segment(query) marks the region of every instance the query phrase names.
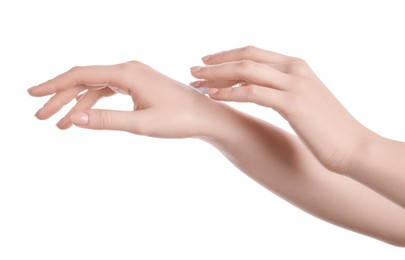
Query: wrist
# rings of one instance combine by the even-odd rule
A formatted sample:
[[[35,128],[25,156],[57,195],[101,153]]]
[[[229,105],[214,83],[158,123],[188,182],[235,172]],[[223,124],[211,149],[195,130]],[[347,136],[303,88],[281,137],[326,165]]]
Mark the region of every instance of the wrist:
[[[209,99],[208,102],[209,102],[201,114],[197,115],[198,119],[200,123],[200,129],[199,133],[193,137],[203,140],[212,144],[222,145],[236,138],[241,131],[243,127],[243,114],[229,106],[221,102]]]
[[[364,127],[364,129],[361,133],[357,135],[358,137],[355,142],[353,142],[352,148],[350,153],[343,164],[339,168],[338,172],[344,175],[351,176],[358,173],[362,169],[364,164],[368,164],[374,156],[375,152],[379,149],[378,147],[383,143],[385,139],[368,129]]]

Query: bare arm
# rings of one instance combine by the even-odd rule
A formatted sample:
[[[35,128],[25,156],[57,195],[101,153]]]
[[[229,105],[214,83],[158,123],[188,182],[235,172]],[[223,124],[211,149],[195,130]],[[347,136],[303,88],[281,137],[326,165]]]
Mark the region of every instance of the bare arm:
[[[300,139],[323,166],[332,171],[350,177],[360,182],[396,203],[405,209],[405,143],[389,140],[381,137],[369,130],[352,117],[303,60],[249,46],[244,48],[231,50],[208,56],[203,59],[207,66],[192,68],[192,74],[196,77],[204,80],[193,83],[196,87],[203,86],[208,87],[208,92],[213,99],[246,102],[252,102],[272,108],[281,114],[290,124]],[[231,87],[239,83],[237,87]]]
[[[382,194],[391,200],[396,202],[405,209],[405,143],[403,142],[387,139],[377,135],[372,139],[363,145],[360,150],[356,153],[348,163],[343,174],[361,182]],[[405,218],[401,221],[405,222]]]
[[[236,111],[222,103],[210,99],[176,81],[165,76],[138,61],[109,66],[99,66],[77,67],[48,81],[30,89],[29,93],[34,96],[44,96],[53,95],[47,103],[35,115],[40,119],[46,119],[52,116],[65,105],[81,95],[73,109],[56,125],[63,130],[74,124],[83,128],[101,130],[105,129],[126,131],[131,133],[164,138],[183,138],[190,137],[202,139],[209,142],[220,150],[242,171],[275,193],[311,214],[335,224],[382,240],[397,245],[405,246],[405,210],[359,183],[341,175],[336,174],[324,168],[297,138],[277,128],[259,120]],[[133,111],[96,110],[91,108],[100,98],[114,95],[116,92],[127,93],[135,105]]]
[[[242,171],[256,181],[274,193],[307,212],[322,219],[337,225],[378,239],[399,246],[405,246],[405,210],[396,204],[353,179],[332,172],[321,165],[318,161],[296,137],[274,126],[262,121],[235,111],[229,111],[226,122],[216,129],[222,129],[210,142],[216,147],[234,164]]]

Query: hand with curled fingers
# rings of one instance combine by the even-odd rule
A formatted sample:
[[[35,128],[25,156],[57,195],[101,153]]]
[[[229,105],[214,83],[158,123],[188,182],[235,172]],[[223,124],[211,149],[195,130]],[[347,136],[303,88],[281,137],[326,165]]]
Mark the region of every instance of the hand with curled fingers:
[[[91,129],[100,129],[120,130],[147,136],[172,138],[195,137],[203,137],[210,134],[211,126],[217,118],[217,108],[223,105],[206,97],[197,91],[174,80],[137,61],[132,61],[116,65],[76,67],[46,82],[27,90],[31,96],[39,97],[53,95],[49,100],[36,114],[37,119],[47,119],[55,114],[65,105],[77,98],[77,102],[68,114],[58,122],[57,126],[62,129],[67,129],[73,124],[79,127]],[[132,99],[134,106],[133,111],[98,110],[92,108],[100,98],[112,96],[118,92],[128,94]]]
[[[356,121],[320,80],[303,60],[260,49],[252,46],[242,48],[226,51],[207,56],[202,59],[206,66],[191,67],[192,76],[201,80],[193,82],[193,86],[205,91],[212,99],[224,101],[251,102],[274,109],[286,119],[299,137],[325,167],[333,171],[344,172],[350,164],[351,157],[360,152],[371,138],[376,135]]]

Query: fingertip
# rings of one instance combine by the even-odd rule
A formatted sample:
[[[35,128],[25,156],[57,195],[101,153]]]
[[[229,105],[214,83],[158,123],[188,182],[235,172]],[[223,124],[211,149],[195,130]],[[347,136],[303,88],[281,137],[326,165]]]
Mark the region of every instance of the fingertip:
[[[220,95],[217,94],[219,93],[214,93],[212,94],[208,94],[208,97],[215,100],[220,101],[224,101],[224,99],[222,99]]]
[[[206,55],[208,56],[204,56],[201,60],[205,63],[209,62],[210,58],[211,60],[212,55]]]
[[[66,130],[71,126],[61,125],[63,126],[59,125],[55,125],[57,126],[59,130]]]
[[[32,90],[36,87],[32,87],[30,88],[29,88],[25,91],[27,91],[29,95],[33,95],[31,94]]]
[[[36,94],[37,86],[33,86],[35,87],[32,87],[28,89],[27,90],[28,94],[32,96],[39,96]]]
[[[60,130],[64,130],[68,129],[71,125],[71,123],[67,120],[69,119],[65,117],[61,119],[56,125]]]
[[[201,66],[195,66],[190,68],[191,73],[196,73],[202,70],[204,68]]]
[[[191,86],[196,87],[197,87],[201,86],[202,82],[203,81],[195,81],[188,84]]]
[[[218,88],[210,88],[207,93],[211,95],[216,94],[220,91],[219,90]]]
[[[34,116],[38,119],[40,120],[44,120],[47,119],[46,115],[44,113],[44,108],[39,109],[37,112],[36,112]]]
[[[214,94],[218,93],[219,89],[215,88],[204,87],[204,86],[202,87],[201,87],[196,88],[205,94],[211,95]]]
[[[53,94],[53,92],[49,93],[42,88],[42,85],[37,85],[39,86],[35,86],[28,89],[27,91],[29,94],[30,95],[34,97],[41,97],[46,96],[52,94]]]

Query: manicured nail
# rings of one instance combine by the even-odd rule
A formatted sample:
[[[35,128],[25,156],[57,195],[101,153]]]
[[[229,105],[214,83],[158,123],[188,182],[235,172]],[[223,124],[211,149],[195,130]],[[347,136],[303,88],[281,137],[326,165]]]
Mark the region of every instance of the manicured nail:
[[[203,62],[207,62],[212,56],[213,55],[206,55],[208,56],[204,56],[202,59]]]
[[[74,125],[81,126],[85,126],[87,125],[89,121],[89,117],[87,113],[81,112],[75,112],[71,117],[71,121]]]
[[[190,67],[191,72],[194,72],[192,73],[200,71],[203,67],[201,66],[196,66],[191,68]]]

